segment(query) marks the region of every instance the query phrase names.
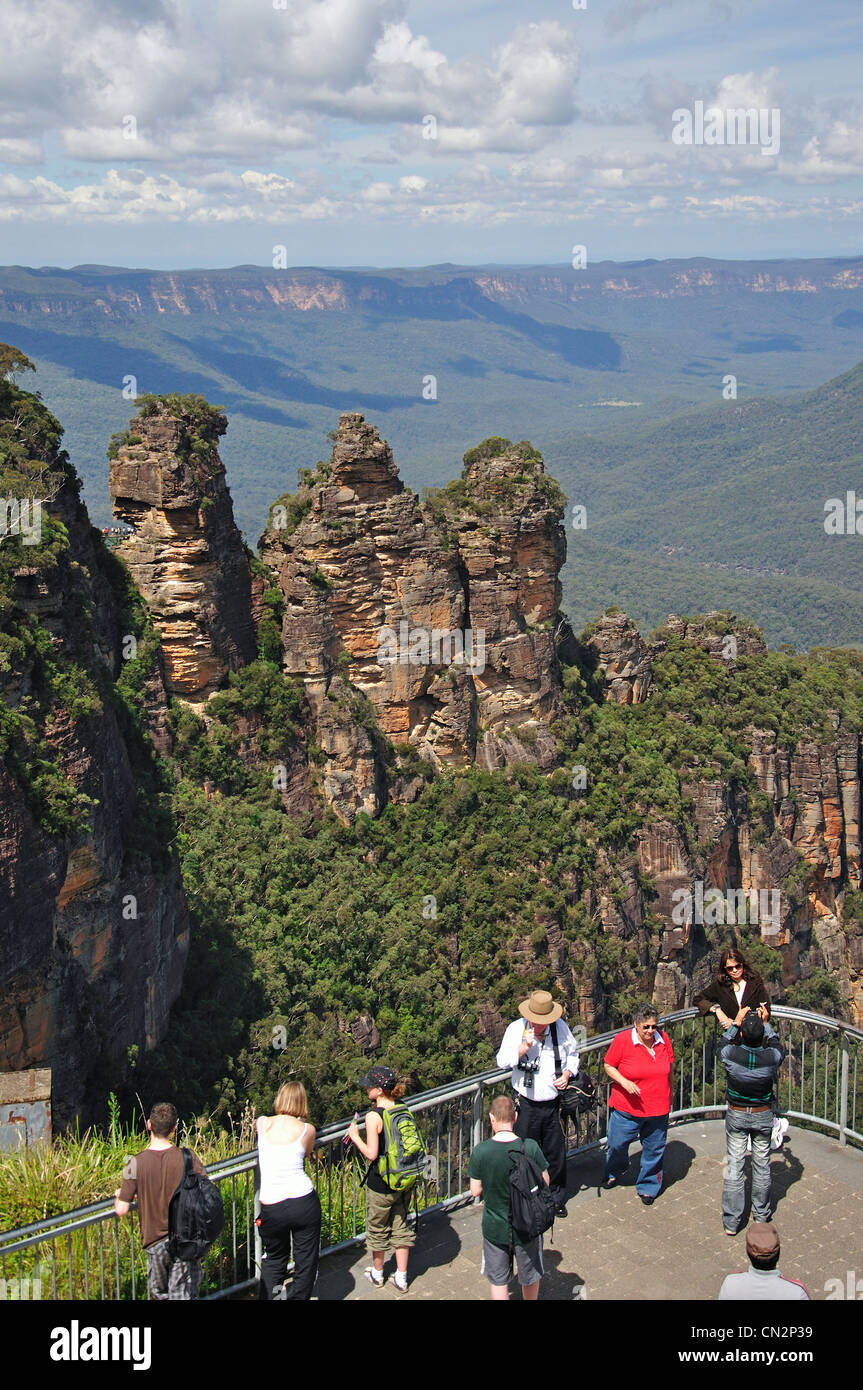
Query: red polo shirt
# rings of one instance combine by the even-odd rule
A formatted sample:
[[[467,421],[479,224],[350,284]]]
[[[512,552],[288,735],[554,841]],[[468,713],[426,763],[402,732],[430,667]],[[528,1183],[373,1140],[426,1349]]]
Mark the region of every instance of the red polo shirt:
[[[670,1074],[674,1058],[670,1038],[659,1030],[655,1036],[653,1055],[640,1041],[634,1042],[635,1029],[627,1029],[616,1035],[605,1056],[605,1062],[619,1071],[626,1079],[634,1081],[640,1088],[641,1096],[631,1095],[616,1082],[612,1082],[609,1107],[640,1117],[649,1117],[669,1114],[671,1107],[671,1093]]]

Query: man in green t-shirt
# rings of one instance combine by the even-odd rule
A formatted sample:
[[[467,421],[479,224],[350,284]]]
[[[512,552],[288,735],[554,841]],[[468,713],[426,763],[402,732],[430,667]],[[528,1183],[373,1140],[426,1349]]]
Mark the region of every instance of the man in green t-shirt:
[[[514,1134],[515,1107],[510,1096],[499,1096],[492,1103],[489,1115],[493,1137],[478,1144],[471,1155],[469,1170],[471,1197],[484,1199],[482,1273],[490,1280],[492,1300],[507,1301],[512,1274],[510,1174],[513,1168],[509,1146],[524,1143],[526,1153],[542,1171],[545,1183],[549,1183],[548,1162],[536,1142],[529,1138],[522,1141]],[[538,1236],[525,1245],[514,1246],[523,1300],[534,1301],[538,1299],[540,1281],[543,1275],[542,1237]]]

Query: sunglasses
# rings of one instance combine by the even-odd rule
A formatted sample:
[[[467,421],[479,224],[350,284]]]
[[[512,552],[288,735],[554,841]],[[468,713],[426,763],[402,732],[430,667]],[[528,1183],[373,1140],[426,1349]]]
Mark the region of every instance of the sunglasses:
[[[726,971],[731,971],[742,970],[743,966],[739,963],[735,962],[734,963],[730,963],[725,966]]]

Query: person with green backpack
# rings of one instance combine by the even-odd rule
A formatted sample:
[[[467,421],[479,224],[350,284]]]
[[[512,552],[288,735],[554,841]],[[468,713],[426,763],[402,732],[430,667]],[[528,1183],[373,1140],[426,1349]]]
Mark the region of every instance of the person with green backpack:
[[[373,1261],[363,1272],[375,1287],[382,1287],[385,1281],[383,1266],[386,1253],[394,1249],[396,1262],[395,1287],[403,1293],[408,1288],[407,1271],[410,1248],[415,1242],[415,1233],[408,1223],[409,1204],[414,1185],[424,1169],[426,1150],[416,1122],[408,1107],[400,1103],[406,1089],[390,1067],[373,1066],[357,1083],[366,1090],[373,1107],[365,1116],[365,1140],[361,1139],[357,1120],[348,1128],[347,1137],[369,1162],[365,1180],[367,1196],[367,1248]]]

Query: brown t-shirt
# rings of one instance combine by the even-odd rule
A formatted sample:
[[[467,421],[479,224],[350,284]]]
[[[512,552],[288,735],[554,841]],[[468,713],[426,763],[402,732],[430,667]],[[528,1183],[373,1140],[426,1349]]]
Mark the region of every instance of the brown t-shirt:
[[[165,1149],[148,1148],[131,1158],[125,1166],[119,1194],[120,1201],[131,1202],[137,1198],[142,1244],[145,1249],[169,1234],[169,1205],[183,1175],[184,1163],[182,1151],[174,1145]],[[206,1176],[206,1170],[197,1156],[193,1152],[193,1171]]]

